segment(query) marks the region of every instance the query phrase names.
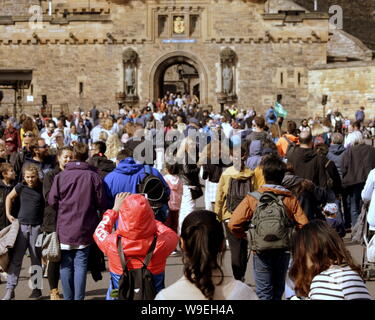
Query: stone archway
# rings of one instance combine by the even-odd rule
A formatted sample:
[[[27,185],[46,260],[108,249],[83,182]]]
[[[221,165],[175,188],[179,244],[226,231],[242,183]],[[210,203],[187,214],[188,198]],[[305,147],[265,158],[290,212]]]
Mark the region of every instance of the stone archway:
[[[177,64],[185,64],[190,66],[197,70],[199,77],[200,103],[203,104],[207,104],[208,98],[208,81],[207,72],[204,66],[200,60],[192,54],[188,52],[182,51],[175,51],[164,55],[157,60],[153,65],[150,75],[149,81],[150,85],[150,96],[153,101],[156,101],[161,95],[161,91],[160,87],[161,77],[163,77],[166,70],[170,67]]]

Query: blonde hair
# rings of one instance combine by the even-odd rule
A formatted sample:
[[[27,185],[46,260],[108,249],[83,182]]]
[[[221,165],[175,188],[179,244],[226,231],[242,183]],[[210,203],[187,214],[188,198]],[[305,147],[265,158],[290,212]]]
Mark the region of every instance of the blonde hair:
[[[316,122],[315,122],[312,127],[311,129],[311,133],[313,137],[320,135],[324,133],[325,133],[325,129],[320,123]]]
[[[106,145],[107,149],[105,153],[105,156],[109,159],[116,158],[118,153],[121,149],[121,142],[117,134],[113,134],[109,136],[106,142]]]
[[[107,141],[108,137],[108,133],[104,131],[101,131],[99,135],[99,140],[105,142]]]

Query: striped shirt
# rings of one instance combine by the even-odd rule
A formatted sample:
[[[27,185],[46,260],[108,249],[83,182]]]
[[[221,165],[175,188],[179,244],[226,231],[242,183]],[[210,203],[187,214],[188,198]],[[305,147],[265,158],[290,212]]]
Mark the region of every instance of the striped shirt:
[[[339,266],[335,265],[324,271],[313,278],[310,288],[309,299],[314,300],[373,300],[361,277],[348,266]]]

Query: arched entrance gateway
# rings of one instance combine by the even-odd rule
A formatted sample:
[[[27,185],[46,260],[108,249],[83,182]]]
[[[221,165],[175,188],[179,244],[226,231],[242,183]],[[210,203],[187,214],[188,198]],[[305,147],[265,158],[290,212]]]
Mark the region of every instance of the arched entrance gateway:
[[[150,97],[155,101],[159,98],[164,96],[167,91],[174,93],[189,93],[191,96],[196,95],[199,99],[201,104],[207,104],[207,73],[202,63],[193,55],[187,52],[180,51],[176,51],[167,54],[159,58],[153,65],[150,75]]]

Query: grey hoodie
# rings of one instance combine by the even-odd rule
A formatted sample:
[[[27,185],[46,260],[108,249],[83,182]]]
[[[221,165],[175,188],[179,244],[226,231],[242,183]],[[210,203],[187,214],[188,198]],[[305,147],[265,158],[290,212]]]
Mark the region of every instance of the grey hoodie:
[[[336,166],[340,176],[342,179],[342,161],[344,153],[346,150],[346,149],[343,145],[335,144],[331,144],[329,148],[329,153],[328,151],[327,158],[332,161],[333,161]]]

